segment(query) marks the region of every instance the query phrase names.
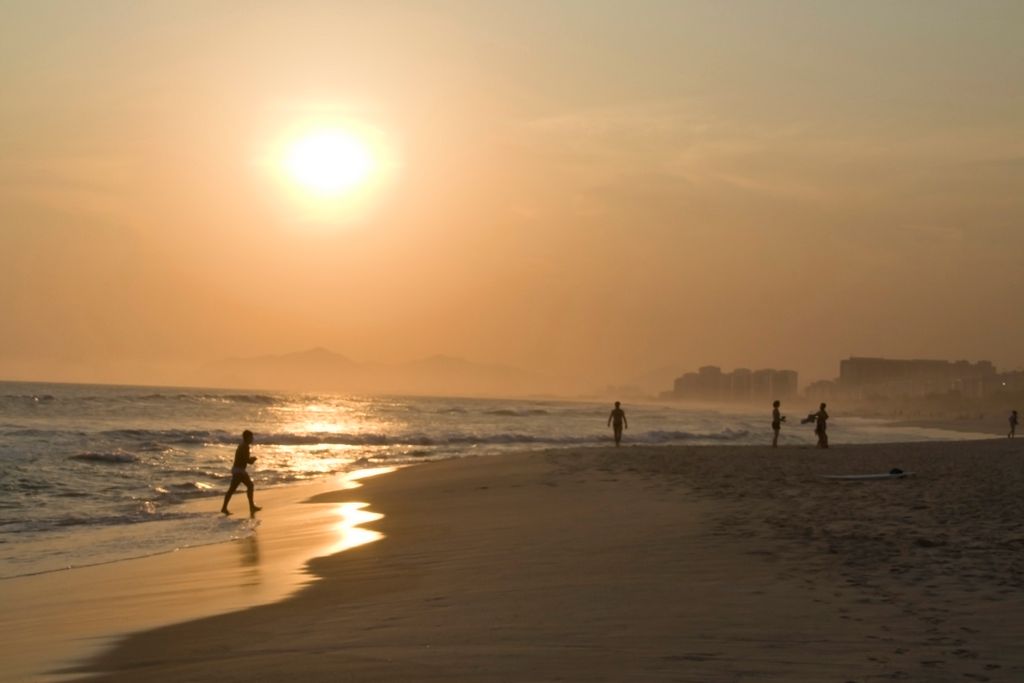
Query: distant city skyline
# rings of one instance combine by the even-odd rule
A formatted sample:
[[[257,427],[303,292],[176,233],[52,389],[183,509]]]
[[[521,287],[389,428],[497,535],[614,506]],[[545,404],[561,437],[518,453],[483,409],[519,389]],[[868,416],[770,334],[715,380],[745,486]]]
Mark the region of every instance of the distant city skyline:
[[[668,394],[673,399],[715,402],[719,401],[732,402],[767,401],[775,399],[783,399],[797,396],[799,389],[798,374],[795,370],[765,368],[761,369],[737,368],[729,372],[723,372],[719,366],[702,366],[697,372],[685,373],[676,379],[672,391]]]
[[[759,402],[800,396],[860,401],[874,397],[898,398],[918,398],[930,395],[956,394],[968,399],[986,398],[1000,392],[1013,394],[1024,392],[1024,371],[999,369],[989,361],[869,357],[852,356],[838,361],[836,375],[829,379],[815,379],[800,385],[797,372],[793,370],[736,368],[728,372],[715,365],[702,366],[695,372],[687,372],[677,377],[671,390],[661,392],[660,396],[665,399],[710,402]]]
[[[851,357],[840,361],[838,377],[830,380],[819,380],[806,387],[806,394],[860,401],[876,398],[898,398],[915,399],[931,395],[955,394],[967,399],[982,399],[1001,393],[1024,393],[1024,372],[1017,370],[1000,370],[990,361],[919,359],[901,359],[870,357]]]

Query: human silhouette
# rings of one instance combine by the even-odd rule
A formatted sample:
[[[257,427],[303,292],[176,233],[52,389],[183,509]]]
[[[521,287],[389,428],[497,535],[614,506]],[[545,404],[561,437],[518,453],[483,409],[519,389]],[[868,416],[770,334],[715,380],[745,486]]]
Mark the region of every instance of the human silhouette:
[[[258,511],[262,509],[254,504],[254,485],[246,470],[248,464],[254,463],[256,458],[250,455],[250,446],[253,441],[253,433],[249,430],[245,430],[242,434],[242,441],[237,447],[232,468],[232,478],[222,506],[221,512],[226,515],[230,515],[228,508],[229,501],[239,485],[244,482],[246,486],[251,518]]]
[[[773,402],[772,421],[772,427],[774,434],[773,436],[772,447],[777,448],[778,441],[782,423],[787,418],[780,413],[780,407],[781,403],[778,399]]]
[[[828,448],[828,439],[826,431],[829,415],[826,411],[826,403],[821,403],[818,412],[813,414],[815,421],[815,433],[818,437],[817,448]]]
[[[616,448],[620,445],[623,429],[628,427],[628,423],[624,412],[620,406],[620,401],[615,401],[613,410],[610,413],[607,424],[613,427],[614,437]]]
[[[1015,438],[1015,434],[1016,428],[1019,422],[1018,411],[1016,410],[1012,410],[1009,419],[1009,429],[1008,438],[1012,439]]]

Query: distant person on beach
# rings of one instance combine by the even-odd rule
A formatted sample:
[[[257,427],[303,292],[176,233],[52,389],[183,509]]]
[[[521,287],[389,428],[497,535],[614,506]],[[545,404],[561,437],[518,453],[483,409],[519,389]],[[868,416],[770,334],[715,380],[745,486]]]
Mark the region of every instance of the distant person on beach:
[[[828,448],[828,439],[826,431],[827,427],[827,421],[829,416],[826,410],[826,403],[821,403],[818,413],[813,414],[815,421],[815,433],[818,438],[817,448]]]
[[[608,425],[613,426],[614,437],[616,448],[620,445],[623,429],[628,427],[628,423],[624,412],[620,406],[620,402],[616,401],[608,419]]]
[[[1009,428],[1008,438],[1015,439],[1015,434],[1016,428],[1019,422],[1018,414],[1018,410],[1012,410],[1009,419]]]
[[[247,465],[255,462],[256,458],[250,455],[250,446],[253,441],[253,433],[249,430],[245,430],[242,435],[242,441],[237,447],[232,468],[232,478],[222,506],[221,512],[226,515],[230,515],[228,508],[229,501],[239,485],[245,483],[247,490],[247,494],[251,516],[262,509],[254,504],[254,483],[246,471]]]
[[[773,436],[772,447],[777,449],[778,440],[782,423],[787,418],[780,413],[780,407],[781,403],[778,399],[773,402],[772,421],[772,427],[774,434]]]

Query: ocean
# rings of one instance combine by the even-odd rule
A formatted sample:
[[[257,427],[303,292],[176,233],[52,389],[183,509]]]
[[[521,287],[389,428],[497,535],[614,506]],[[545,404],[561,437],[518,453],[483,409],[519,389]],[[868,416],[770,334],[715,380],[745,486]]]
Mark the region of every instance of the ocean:
[[[577,401],[414,397],[378,397],[198,389],[0,382],[0,579],[98,564],[239,538],[252,534],[260,521],[247,518],[244,485],[232,501],[233,517],[218,514],[240,432],[250,428],[255,434],[250,472],[259,490],[314,480],[351,470],[529,449],[610,445],[609,404]],[[697,410],[679,405],[624,404],[629,424],[623,444],[770,444],[770,405],[761,413]],[[849,418],[830,420],[830,439],[835,443],[946,440],[965,436],[934,429],[889,426],[880,421]],[[813,429],[796,419],[814,406],[792,403],[779,445],[814,444]]]

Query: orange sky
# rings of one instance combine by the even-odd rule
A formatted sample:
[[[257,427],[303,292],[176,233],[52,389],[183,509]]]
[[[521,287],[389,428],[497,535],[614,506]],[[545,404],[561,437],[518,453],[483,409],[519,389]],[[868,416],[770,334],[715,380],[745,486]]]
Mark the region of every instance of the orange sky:
[[[214,358],[284,353],[321,345],[361,361],[392,362],[441,353],[575,377],[595,386],[624,381],[654,368],[694,369],[700,365],[796,368],[804,381],[836,375],[839,358],[851,355],[989,359],[1005,370],[1024,366],[1022,299],[1024,236],[1024,4],[1013,2],[605,2],[251,3],[7,2],[0,15],[0,378],[172,383],[189,381],[191,368]],[[304,125],[341,122],[372,129],[392,153],[389,176],[339,209],[300,199],[272,160],[277,146]]]

